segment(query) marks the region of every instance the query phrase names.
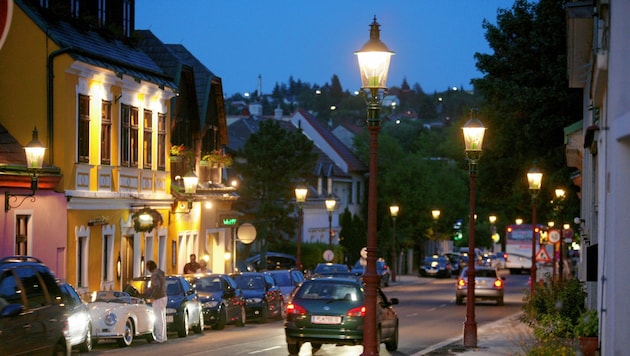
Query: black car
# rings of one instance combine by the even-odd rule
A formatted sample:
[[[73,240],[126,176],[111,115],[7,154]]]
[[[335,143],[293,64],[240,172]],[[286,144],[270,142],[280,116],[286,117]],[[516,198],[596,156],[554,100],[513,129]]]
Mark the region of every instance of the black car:
[[[176,331],[179,337],[187,337],[191,328],[196,333],[202,333],[204,328],[204,318],[201,304],[197,293],[188,281],[181,275],[174,275],[170,276],[166,276],[166,284],[167,304],[166,311],[167,331]],[[124,291],[134,297],[144,298],[150,280],[149,276],[132,278],[131,282],[125,287]]]
[[[190,282],[197,292],[202,305],[205,325],[210,326],[216,330],[221,330],[225,328],[226,324],[233,324],[239,327],[243,327],[246,322],[245,300],[242,291],[238,288],[236,283],[229,275],[223,274],[198,274],[194,275],[187,275],[186,278]]]
[[[0,354],[31,354],[64,355],[70,354],[71,345],[68,335],[66,309],[62,302],[62,292],[53,274],[48,267],[36,258],[28,256],[13,256],[0,259]]]
[[[449,260],[451,264],[452,270],[451,269],[452,274],[457,276],[460,272],[462,268],[466,266],[466,264],[464,260],[464,257],[459,253],[455,252],[451,252],[449,253],[445,253],[445,255]],[[467,256],[466,259],[467,261]]]
[[[259,254],[250,257],[245,260],[245,263],[253,266],[256,271],[260,271],[278,269],[283,269],[296,268],[296,257],[291,255],[277,252],[266,252],[265,255],[265,262],[261,261],[261,255]],[[241,269],[242,272],[245,272],[245,269]]]
[[[425,258],[424,263],[420,266],[419,271],[421,276],[424,277],[450,278],[452,275],[452,268],[451,264],[449,260],[446,256],[440,255],[433,255]]]
[[[92,323],[88,306],[80,297],[76,290],[69,283],[59,283],[62,293],[62,301],[64,306],[66,307],[68,320],[68,334],[72,347],[78,347],[79,351],[83,353],[91,351],[93,346],[92,335]]]
[[[300,270],[296,269],[282,269],[278,270],[267,271],[264,273],[270,274],[282,292],[285,304],[290,299],[290,295],[297,286],[305,280],[305,276]]]
[[[246,301],[246,308],[247,320],[256,320],[263,323],[267,321],[271,318],[280,319],[284,319],[284,301],[282,292],[271,276],[263,272],[243,272],[243,273],[229,275],[236,281],[238,288],[242,291]]]

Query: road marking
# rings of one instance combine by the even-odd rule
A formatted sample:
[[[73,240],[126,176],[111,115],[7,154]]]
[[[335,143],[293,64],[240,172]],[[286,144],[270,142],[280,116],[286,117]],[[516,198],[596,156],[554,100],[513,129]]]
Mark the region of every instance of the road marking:
[[[264,349],[248,352],[248,354],[254,354],[266,352],[272,350],[278,349],[282,347],[283,346],[275,346],[273,347],[272,347]]]

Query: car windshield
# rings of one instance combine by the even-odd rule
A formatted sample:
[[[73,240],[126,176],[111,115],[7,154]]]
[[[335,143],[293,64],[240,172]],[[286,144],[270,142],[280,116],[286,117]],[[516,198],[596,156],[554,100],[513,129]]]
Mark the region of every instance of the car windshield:
[[[265,284],[264,280],[262,276],[238,276],[235,278],[238,288],[243,289],[255,290],[256,289],[265,289]]]
[[[291,280],[289,274],[287,273],[271,273],[272,277],[275,281],[277,285],[283,287],[288,286],[292,286]]]
[[[344,272],[348,272],[348,268],[346,265],[336,264],[329,264],[331,265],[324,264],[320,264],[315,267],[314,273],[327,273]]]
[[[314,300],[336,300],[359,301],[363,299],[363,296],[360,289],[355,284],[341,284],[319,283],[307,283],[302,286],[296,294],[295,298]]]
[[[479,269],[475,271],[475,275],[478,277],[487,278],[496,278],[496,272],[493,270],[481,269]]]
[[[116,291],[97,291],[94,302],[122,303],[129,304],[134,304],[138,303],[138,298],[131,297],[128,293]]]
[[[182,294],[181,290],[181,286],[177,280],[168,280],[167,278],[166,285],[166,292],[167,296],[180,295]]]
[[[220,278],[199,278],[194,281],[195,287],[198,291],[205,292],[213,292],[222,291],[222,284]]]

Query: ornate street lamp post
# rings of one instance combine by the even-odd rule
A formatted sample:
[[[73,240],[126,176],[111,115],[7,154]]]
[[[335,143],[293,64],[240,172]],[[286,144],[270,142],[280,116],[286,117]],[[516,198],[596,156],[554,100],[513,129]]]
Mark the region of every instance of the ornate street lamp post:
[[[482,146],[485,129],[481,121],[476,118],[477,110],[473,109],[471,112],[471,117],[462,129],[464,138],[466,158],[469,162],[470,194],[469,235],[469,262],[467,272],[468,285],[467,283],[466,319],[464,323],[464,331],[463,344],[467,347],[477,347],[477,324],[475,320],[475,299],[474,295],[475,285],[475,248],[475,180],[477,173],[477,163],[480,158],[482,151]]]
[[[396,227],[396,219],[398,215],[399,211],[399,205],[392,205],[388,208],[390,209],[390,214],[392,218],[393,226],[392,234],[391,255],[392,258],[391,261],[393,267],[391,271],[391,277],[393,282],[397,281],[396,280],[397,261],[396,258],[396,245],[395,241],[396,241],[395,235]]]
[[[329,250],[333,251],[333,245],[332,241],[333,241],[332,219],[333,214],[336,204],[336,200],[335,198],[331,193],[325,201],[325,204],[328,214],[329,230],[328,228],[329,236]]]
[[[302,266],[301,257],[301,244],[302,240],[303,220],[303,204],[305,203],[308,190],[303,186],[299,186],[295,188],[295,194],[296,200],[298,207],[298,233],[297,242],[296,265],[298,269],[303,270]]]
[[[379,277],[376,271],[377,247],[376,229],[377,225],[377,169],[378,135],[381,123],[380,116],[380,109],[386,88],[386,83],[390,61],[393,54],[380,39],[380,27],[375,18],[370,26],[370,38],[359,51],[355,52],[358,58],[362,84],[361,90],[366,97],[367,107],[367,125],[369,132],[369,174],[367,228],[367,263],[363,279],[365,284],[365,299],[366,311],[364,319],[363,356],[379,354],[379,346],[377,341],[376,318],[377,286],[379,282]]]
[[[532,213],[532,241],[531,264],[530,275],[531,295],[532,299],[535,293],[536,278],[537,274],[536,273],[537,269],[536,262],[536,208],[537,198],[541,188],[543,173],[535,166],[528,171],[527,176],[528,184],[531,195]]]

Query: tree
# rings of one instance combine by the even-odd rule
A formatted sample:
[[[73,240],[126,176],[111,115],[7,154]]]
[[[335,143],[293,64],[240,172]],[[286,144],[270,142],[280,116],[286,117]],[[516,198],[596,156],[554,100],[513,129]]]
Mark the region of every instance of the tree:
[[[480,116],[488,130],[479,172],[479,205],[495,206],[506,215],[504,221],[511,221],[518,216],[526,216],[529,211],[529,196],[525,176],[535,160],[547,178],[540,196],[552,196],[548,193],[558,185],[570,187],[569,173],[564,162],[564,136],[563,129],[581,117],[581,93],[577,90],[568,88],[566,73],[566,30],[564,0],[541,0],[535,4],[522,0],[516,0],[511,9],[499,9],[496,26],[484,20],[483,26],[486,30],[486,37],[494,54],[475,53],[477,68],[484,74],[483,78],[473,80],[474,87],[485,99],[486,105]],[[540,217],[545,217],[545,206],[540,209]],[[554,182],[550,177],[561,177]]]
[[[238,209],[246,214],[243,220],[253,221],[256,225],[263,249],[266,243],[271,244],[280,244],[286,236],[292,236],[296,230],[296,223],[294,218],[289,216],[294,209],[289,203],[293,199],[295,185],[313,171],[317,156],[313,151],[314,145],[301,131],[283,127],[278,120],[262,120],[259,125],[259,130],[250,136],[248,140],[238,154],[239,159],[235,160],[234,168],[237,174],[241,176],[243,181],[240,192],[241,196],[237,205]]]

